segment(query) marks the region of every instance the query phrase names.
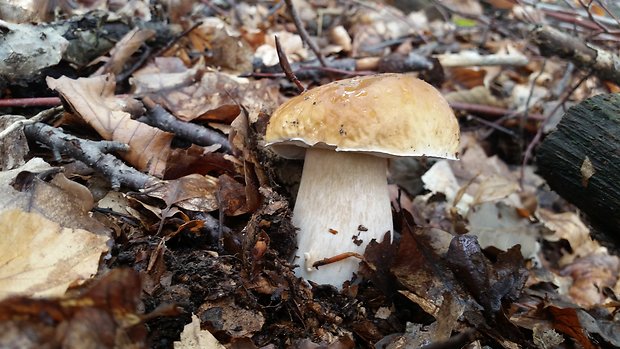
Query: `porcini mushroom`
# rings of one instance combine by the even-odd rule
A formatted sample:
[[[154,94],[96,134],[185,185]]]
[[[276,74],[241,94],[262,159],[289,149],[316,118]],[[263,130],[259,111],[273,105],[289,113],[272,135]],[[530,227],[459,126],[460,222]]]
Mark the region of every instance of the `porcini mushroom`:
[[[272,115],[268,124],[265,139],[275,152],[287,158],[305,158],[302,176],[292,218],[294,225],[299,228],[297,258],[300,265],[297,275],[320,284],[329,284],[339,287],[358,269],[359,259],[349,258],[313,269],[313,264],[317,261],[347,252],[363,253],[368,243],[373,239],[382,240],[386,232],[392,232],[393,226],[387,183],[387,158],[399,156],[421,156],[456,159],[460,133],[458,123],[448,103],[434,87],[410,74],[380,74],[336,81],[305,92],[281,105]]]

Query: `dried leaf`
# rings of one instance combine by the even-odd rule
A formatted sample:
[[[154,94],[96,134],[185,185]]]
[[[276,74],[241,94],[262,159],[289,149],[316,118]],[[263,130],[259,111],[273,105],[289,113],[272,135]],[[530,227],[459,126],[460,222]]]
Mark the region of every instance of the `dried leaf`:
[[[253,81],[227,73],[210,71],[204,72],[200,64],[191,69],[186,68],[178,58],[162,58],[136,72],[132,81],[136,93],[147,95],[156,102],[162,105],[171,113],[181,120],[190,121],[197,119],[229,123],[239,115],[242,105],[249,110],[260,109],[264,107],[273,108],[282,100],[277,83],[266,79]]]
[[[125,35],[115,46],[110,52],[110,56],[106,63],[91,76],[103,75],[111,73],[115,75],[119,74],[128,60],[140,47],[145,41],[151,38],[155,35],[155,30],[147,29],[134,28]]]
[[[158,185],[152,190],[147,189],[145,192],[148,196],[161,199],[170,207],[174,205],[187,210],[196,211],[213,211],[218,208],[217,197],[218,180],[215,177],[193,174],[165,182],[163,185]]]
[[[451,268],[471,293],[490,315],[500,312],[502,299],[516,299],[524,286],[528,276],[518,245],[505,252],[496,255],[496,262],[492,263],[482,252],[475,236],[458,236],[453,239],[447,254]]]
[[[194,49],[199,52],[209,51],[210,55],[206,61],[210,65],[226,68],[238,72],[247,72],[252,70],[252,53],[250,47],[241,36],[241,34],[224,21],[216,17],[209,17],[202,19],[203,23],[187,35]]]
[[[94,234],[82,229],[63,228],[58,224],[36,214],[24,212],[17,209],[12,209],[0,212],[0,228],[3,232],[3,237],[0,241],[0,281],[0,300],[15,295],[48,296],[59,296],[63,294],[69,285],[78,280],[86,280],[98,271],[100,255],[108,250],[107,242],[108,236]]]
[[[404,223],[398,251],[391,269],[398,282],[407,289],[400,292],[419,305],[429,314],[437,318],[447,297],[451,297],[464,305],[469,297],[462,290],[448,267],[432,246],[429,236],[429,229],[411,227],[410,223]]]
[[[572,308],[561,308],[553,306],[546,307],[546,309],[552,317],[553,325],[555,329],[573,338],[585,349],[593,349],[597,348],[588,337],[583,328],[579,320],[577,313],[580,310]]]
[[[0,172],[0,190],[3,194],[0,198],[0,210],[17,209],[27,212],[33,212],[59,224],[63,227],[85,229],[95,233],[106,234],[110,231],[88,214],[93,205],[93,198],[88,189],[75,182],[69,181],[61,174],[39,159],[34,158],[23,166],[15,170]],[[40,174],[28,171],[39,171]],[[48,177],[53,177],[50,181]]]
[[[48,87],[59,92],[75,111],[105,139],[129,144],[130,150],[121,156],[139,170],[140,170],[161,178],[166,170],[167,160],[170,153],[170,145],[173,135],[132,119],[130,114],[124,111],[125,99],[114,96],[115,82],[112,75],[106,75],[89,78],[81,78],[73,80],[63,76],[57,79],[47,78]]]
[[[115,269],[90,286],[90,290],[83,295],[71,296],[60,299],[48,299],[12,298],[0,302],[0,346],[4,347],[35,348],[47,347],[140,348],[145,346],[146,330],[141,324],[142,318],[137,312],[141,290],[139,274],[130,269]]]
[[[226,349],[208,330],[201,330],[200,325],[200,320],[196,315],[192,314],[192,322],[184,326],[184,328],[179,341],[174,342],[174,349]]]
[[[249,336],[260,330],[265,322],[264,316],[259,312],[242,308],[236,305],[230,297],[225,297],[220,300],[212,302],[207,302],[201,305],[198,311],[198,317],[203,320],[204,324],[208,328],[210,332],[216,334],[221,333],[234,338],[241,338]]]

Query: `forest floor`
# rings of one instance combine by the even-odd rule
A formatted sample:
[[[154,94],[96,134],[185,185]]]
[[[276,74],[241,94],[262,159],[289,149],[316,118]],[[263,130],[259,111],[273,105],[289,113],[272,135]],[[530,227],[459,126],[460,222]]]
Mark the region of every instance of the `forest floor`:
[[[616,55],[620,38],[620,10],[614,1],[445,0],[393,1],[324,0],[302,1],[59,1],[42,4],[26,0],[1,6],[0,58],[0,193],[0,346],[18,348],[145,348],[615,348],[620,347],[620,260],[614,253],[618,242],[594,239],[589,217],[551,189],[538,171],[536,150],[570,107],[596,95],[620,92],[620,61]],[[272,151],[263,138],[270,116],[279,105],[307,90],[337,80],[381,73],[413,74],[438,89],[453,108],[461,129],[458,161],[417,157],[391,158],[387,175],[395,229],[390,239],[363,241],[363,228],[350,238],[368,244],[353,278],[342,285],[317,285],[296,277],[296,234],[292,213],[304,161],[284,159]],[[595,173],[586,165],[581,167],[585,183]]]

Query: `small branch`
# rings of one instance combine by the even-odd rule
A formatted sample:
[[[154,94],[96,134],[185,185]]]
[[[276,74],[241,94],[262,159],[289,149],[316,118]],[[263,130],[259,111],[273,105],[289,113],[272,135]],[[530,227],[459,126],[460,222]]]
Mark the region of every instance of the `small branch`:
[[[480,55],[479,53],[472,51],[465,51],[455,54],[443,54],[435,56],[440,62],[443,67],[483,66],[525,66],[528,62],[528,58],[524,55],[515,53],[509,54],[500,54]]]
[[[577,38],[549,26],[544,26],[534,30],[533,35],[533,42],[538,45],[543,55],[548,56],[556,55],[562,58],[571,60],[577,66],[583,69],[591,69],[600,79],[620,84],[620,69],[615,68],[620,66],[620,57],[615,54],[610,52],[586,43]]]
[[[218,132],[199,125],[179,120],[158,104],[148,97],[144,97],[143,102],[148,110],[148,115],[139,119],[140,121],[163,130],[170,132],[195,144],[202,146],[210,146],[216,144],[221,145],[222,150],[229,154],[233,151],[227,138]]]
[[[516,112],[507,109],[496,107],[484,105],[458,102],[450,102],[451,107],[456,110],[460,110],[478,114],[493,116],[516,115]],[[528,113],[526,117],[533,120],[544,120],[545,116],[535,113]]]
[[[51,107],[61,105],[61,100],[57,97],[39,97],[35,98],[16,98],[0,99],[0,107]]]
[[[334,256],[322,259],[313,263],[311,267],[318,269],[322,266],[338,262],[344,260],[348,258],[353,257],[357,258],[363,261],[365,261],[364,257],[360,254],[355,252],[346,252]]]
[[[58,153],[63,151],[73,158],[81,161],[104,174],[110,181],[113,187],[117,188],[124,185],[134,190],[138,190],[146,187],[149,185],[159,182],[159,179],[148,175],[126,165],[123,161],[108,153],[116,151],[126,151],[129,147],[125,144],[116,142],[102,141],[97,142],[83,139],[70,135],[64,133],[59,129],[49,126],[43,123],[36,123],[25,126],[24,131],[29,139],[43,144],[51,148],[54,153]]]
[[[32,117],[29,119],[24,118],[15,122],[4,129],[0,134],[0,141],[15,130],[20,129],[26,125],[33,124],[37,122],[40,122],[55,114],[63,109],[61,106],[58,106],[53,108],[45,110]]]
[[[297,87],[300,93],[306,92],[306,89],[301,83],[292,71],[290,64],[286,56],[281,47],[278,37],[275,37],[276,48],[279,60],[280,66],[289,80],[293,82]]]
[[[290,14],[299,33],[302,39],[309,47],[315,54],[317,58],[323,67],[328,67],[320,51],[314,42],[310,37],[303,24],[291,0],[283,0],[286,4]]]

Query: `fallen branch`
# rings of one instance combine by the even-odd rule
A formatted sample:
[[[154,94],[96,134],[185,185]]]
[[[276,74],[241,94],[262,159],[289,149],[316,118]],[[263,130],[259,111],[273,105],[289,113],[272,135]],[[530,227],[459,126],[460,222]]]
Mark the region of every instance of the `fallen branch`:
[[[57,106],[61,104],[60,98],[56,97],[35,97],[33,98],[14,98],[0,99],[0,107],[38,107]]]
[[[58,106],[53,108],[45,110],[32,117],[28,119],[22,116],[21,117],[22,119],[15,122],[10,125],[0,132],[0,141],[11,133],[18,129],[22,129],[25,125],[32,124],[42,121],[61,111],[62,107]]]
[[[620,67],[620,57],[608,51],[585,42],[550,26],[544,26],[533,30],[533,42],[540,47],[541,53],[545,56],[551,56],[556,55],[561,58],[570,60],[577,66],[583,69],[590,69],[601,79],[615,83],[620,85],[620,70],[615,67]]]
[[[127,165],[119,159],[108,153],[118,151],[124,151],[128,150],[128,145],[122,143],[109,141],[94,141],[82,139],[71,135],[66,134],[59,129],[50,126],[43,123],[35,123],[25,126],[24,131],[26,135],[30,140],[38,142],[47,146],[57,155],[62,151],[66,153],[73,158],[81,161],[104,174],[110,181],[113,188],[118,188],[122,185],[126,186],[134,190],[138,190],[158,182],[161,180],[141,172]]]
[[[463,51],[456,54],[443,54],[435,56],[439,61],[443,67],[456,67],[479,66],[525,66],[528,62],[528,58],[524,55],[517,52],[509,53],[501,53],[497,54],[481,55],[477,52],[473,51]]]
[[[215,144],[219,144],[224,152],[228,153],[232,153],[232,148],[227,138],[218,132],[196,124],[182,121],[172,115],[162,107],[154,102],[148,97],[144,97],[143,102],[148,110],[148,115],[143,117],[138,120],[149,125],[174,134],[195,144],[202,146],[210,146]]]

